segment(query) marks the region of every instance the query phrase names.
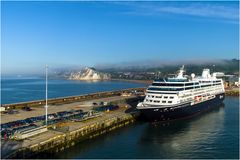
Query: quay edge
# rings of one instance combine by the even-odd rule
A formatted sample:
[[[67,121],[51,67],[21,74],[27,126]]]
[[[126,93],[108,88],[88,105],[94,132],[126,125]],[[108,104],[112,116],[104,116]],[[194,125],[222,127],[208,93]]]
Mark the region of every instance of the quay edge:
[[[7,156],[2,158],[10,159],[21,158],[32,158],[37,155],[40,154],[53,154],[62,151],[67,148],[71,147],[80,142],[89,139],[91,139],[98,136],[109,132],[113,130],[130,124],[134,122],[135,122],[136,118],[139,114],[125,114],[127,113],[120,115],[107,119],[103,121],[98,121],[73,131],[57,135],[39,143],[33,144],[27,147],[20,148],[14,152]]]

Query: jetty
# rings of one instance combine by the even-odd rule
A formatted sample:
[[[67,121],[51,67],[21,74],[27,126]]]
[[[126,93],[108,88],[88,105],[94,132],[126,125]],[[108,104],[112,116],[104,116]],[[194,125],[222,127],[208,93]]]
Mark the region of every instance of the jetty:
[[[21,139],[17,138],[19,136],[8,136],[12,138],[7,138],[3,134],[1,144],[2,158],[30,158],[42,153],[51,154],[57,153],[78,143],[84,140],[90,139],[106,133],[134,122],[139,114],[134,108],[138,102],[143,99],[145,88],[133,88],[129,89],[96,93],[84,95],[65,97],[53,99],[49,99],[48,104],[48,113],[49,117],[53,115],[59,115],[55,113],[65,113],[69,116],[64,115],[57,119],[60,120],[53,123],[49,123],[47,127],[40,133],[33,136],[26,137]],[[12,124],[13,122],[22,122],[26,123],[26,121],[35,117],[41,117],[45,115],[45,100],[38,100],[40,101],[23,102],[25,103],[5,104],[1,106],[6,108],[6,113],[1,113],[1,126],[4,124]],[[27,122],[37,124],[44,124],[44,119],[42,120],[36,120],[36,122]],[[14,114],[8,114],[9,109],[10,110],[18,111]],[[30,112],[22,109],[26,107],[31,107]],[[19,131],[18,134],[25,133],[29,133],[29,131]],[[104,111],[104,105],[106,109]],[[70,110],[72,112],[66,112]]]

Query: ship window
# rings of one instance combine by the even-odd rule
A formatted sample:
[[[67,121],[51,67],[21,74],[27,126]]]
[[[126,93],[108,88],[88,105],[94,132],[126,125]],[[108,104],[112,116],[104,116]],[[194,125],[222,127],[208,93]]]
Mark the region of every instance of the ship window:
[[[156,98],[162,98],[162,96],[156,96]]]
[[[183,86],[183,83],[152,83],[152,86],[181,86],[179,87]]]
[[[155,88],[151,87],[147,89],[150,91],[150,90],[155,91],[180,91],[184,89],[182,88]]]
[[[161,101],[154,101],[155,103],[159,103]]]
[[[165,99],[169,97],[165,96],[164,96]]]
[[[152,102],[152,100],[149,101]]]
[[[147,93],[158,94],[171,94],[172,95],[176,93],[161,92],[152,92],[148,91]]]
[[[174,79],[168,78],[167,77],[167,81],[170,82],[186,82],[188,80],[186,79],[178,79],[172,78]]]
[[[208,87],[212,85],[203,85],[205,86],[201,86],[204,87]]]
[[[185,86],[190,86],[194,84],[195,83],[186,83]]]
[[[166,101],[162,101],[162,103],[166,103]]]
[[[154,96],[151,97],[154,98]]]
[[[172,103],[172,101],[168,101],[168,103]]]
[[[150,95],[147,96],[150,97]]]
[[[170,96],[170,99],[173,99],[175,97]]]
[[[153,83],[152,86],[161,86],[163,84],[157,83]]]
[[[186,90],[189,90],[195,88],[193,87],[190,87],[186,88]]]

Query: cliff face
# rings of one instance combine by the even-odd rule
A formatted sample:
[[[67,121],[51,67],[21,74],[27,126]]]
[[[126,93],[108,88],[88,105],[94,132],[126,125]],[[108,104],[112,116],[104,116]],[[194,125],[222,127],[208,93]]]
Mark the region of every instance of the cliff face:
[[[72,72],[69,77],[70,80],[106,80],[111,79],[111,78],[110,74],[104,73],[99,72],[92,68],[90,68],[86,67],[86,68],[82,70],[79,72]]]

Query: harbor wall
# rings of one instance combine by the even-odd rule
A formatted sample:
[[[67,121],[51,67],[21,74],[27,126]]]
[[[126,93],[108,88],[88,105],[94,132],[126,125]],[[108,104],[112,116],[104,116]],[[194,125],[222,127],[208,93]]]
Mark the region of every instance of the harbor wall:
[[[226,90],[225,91],[225,95],[228,96],[239,96],[239,87],[238,89]]]
[[[102,98],[106,97],[119,96],[124,93],[129,93],[134,91],[139,92],[144,92],[145,90],[145,88],[130,88],[128,89],[118,90],[114,91],[100,92],[96,93],[88,94],[73,96],[64,97],[48,99],[48,105],[57,105],[69,103],[78,102],[82,101],[95,99]],[[35,107],[45,105],[45,100],[35,100],[37,101],[32,101],[19,103],[7,104],[3,104],[0,106],[5,107],[6,110],[23,108],[24,107]]]
[[[123,114],[123,115],[110,118],[103,121],[98,121],[73,131],[61,134],[53,137],[45,141],[40,142],[37,144],[33,144],[27,147],[17,150],[6,158],[30,158],[38,155],[39,154],[44,155],[51,154],[55,154],[76,144],[82,141],[89,139],[91,139],[97,136],[104,134],[113,130],[127,125],[134,122],[137,115],[125,114]]]

